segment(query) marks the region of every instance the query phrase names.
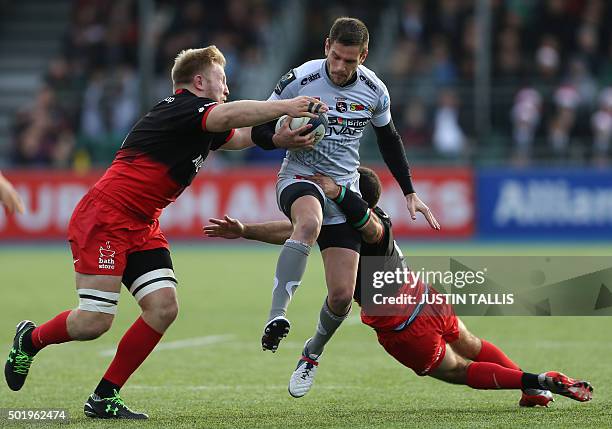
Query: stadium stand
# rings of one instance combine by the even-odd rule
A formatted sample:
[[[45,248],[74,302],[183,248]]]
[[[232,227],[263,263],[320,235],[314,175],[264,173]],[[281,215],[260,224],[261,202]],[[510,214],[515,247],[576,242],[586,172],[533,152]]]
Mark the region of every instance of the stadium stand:
[[[265,98],[273,84],[290,66],[321,55],[325,32],[335,16],[350,14],[364,19],[372,32],[371,54],[367,64],[387,82],[391,94],[394,119],[413,160],[450,164],[487,163],[524,165],[535,162],[607,165],[609,160],[612,135],[612,31],[604,24],[612,19],[612,6],[601,0],[492,1],[491,58],[491,129],[486,136],[479,135],[474,94],[479,32],[474,0],[414,0],[371,2],[363,0],[350,2],[314,0],[307,9],[299,1],[255,0],[232,0],[220,3],[209,0],[158,0],[151,27],[155,49],[155,99],[169,92],[165,77],[172,58],[182,48],[215,43],[222,49],[228,60],[227,72],[232,98]],[[45,2],[41,0],[27,0],[1,3],[0,80],[0,151],[4,166],[76,168],[107,164],[139,113],[138,44],[138,2],[134,0],[89,0]],[[240,155],[214,157],[218,167],[239,162],[277,161],[281,154],[250,151]],[[378,157],[374,145],[364,145],[365,160]]]

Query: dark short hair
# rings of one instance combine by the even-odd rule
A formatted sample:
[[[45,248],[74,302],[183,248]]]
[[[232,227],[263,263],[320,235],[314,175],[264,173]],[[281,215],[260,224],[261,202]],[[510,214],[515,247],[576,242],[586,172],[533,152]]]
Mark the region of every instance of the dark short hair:
[[[350,46],[359,46],[361,51],[368,47],[369,39],[369,33],[365,24],[360,20],[356,18],[346,17],[340,17],[335,20],[330,30],[329,35],[330,44],[334,42],[338,42],[343,45]]]
[[[382,185],[378,176],[372,169],[362,166],[357,169],[360,175],[359,186],[362,197],[368,204],[369,208],[373,208],[378,204],[382,189]]]

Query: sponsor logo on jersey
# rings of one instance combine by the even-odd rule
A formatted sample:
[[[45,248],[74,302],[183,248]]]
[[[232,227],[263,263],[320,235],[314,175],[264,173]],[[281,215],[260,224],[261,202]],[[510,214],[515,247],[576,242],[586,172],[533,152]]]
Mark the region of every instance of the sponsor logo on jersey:
[[[111,247],[110,241],[106,241],[105,246],[100,246],[99,251],[99,269],[115,270],[115,263],[114,259],[116,251],[112,250]]]
[[[336,110],[341,113],[343,113],[347,111],[348,110],[348,106],[346,102],[344,101],[337,101],[336,104]]]
[[[296,79],[296,77],[294,71],[295,70],[291,70],[284,75],[283,75],[277,84],[274,90],[274,91],[277,95],[281,95],[282,92],[286,86]]]
[[[386,110],[389,106],[390,104],[390,100],[388,95],[384,95],[383,102],[383,110]]]
[[[362,111],[366,110],[366,106],[363,105],[358,103],[350,103],[350,111]]]
[[[353,136],[362,133],[365,126],[369,123],[370,119],[368,118],[345,118],[339,117],[331,116],[328,118],[329,124],[326,134],[326,136],[337,135],[349,135]]]
[[[321,77],[320,72],[315,72],[317,73],[310,74],[309,76],[305,77],[301,80],[301,84],[302,86],[307,85],[307,84],[320,78]]]
[[[202,166],[204,161],[204,159],[202,155],[199,155],[198,157],[192,160],[193,165],[194,163],[195,173],[197,174],[199,170]]]
[[[346,118],[333,116],[329,116],[329,125],[339,125],[346,126],[352,128],[363,128],[369,123],[370,119],[368,118]]]
[[[369,79],[362,75],[361,76],[360,74],[359,79],[367,85],[365,86],[367,86],[374,91],[377,91],[377,86],[369,80]]]
[[[173,97],[168,97],[163,100],[167,103],[170,103],[174,101],[176,99]]]

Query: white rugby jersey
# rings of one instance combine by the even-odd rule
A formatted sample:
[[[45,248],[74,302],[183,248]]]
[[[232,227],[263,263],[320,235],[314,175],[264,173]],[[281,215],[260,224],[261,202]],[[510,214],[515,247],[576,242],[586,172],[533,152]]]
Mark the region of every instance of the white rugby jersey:
[[[391,121],[390,106],[390,99],[387,88],[374,72],[362,65],[358,66],[356,82],[340,88],[330,80],[325,68],[326,59],[317,59],[305,63],[291,70],[281,78],[269,100],[288,99],[298,96],[309,96],[319,99],[329,106],[329,128],[323,140],[316,145],[313,150],[287,151],[281,174],[286,170],[291,173],[297,170],[303,174],[317,172],[333,177],[355,175],[359,164],[359,147],[364,128],[370,122],[378,128],[386,125]]]

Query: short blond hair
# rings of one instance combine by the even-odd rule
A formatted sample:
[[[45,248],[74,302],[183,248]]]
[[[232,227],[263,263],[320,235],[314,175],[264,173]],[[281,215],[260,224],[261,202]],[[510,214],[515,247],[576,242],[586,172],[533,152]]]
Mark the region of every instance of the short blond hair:
[[[225,57],[219,49],[214,44],[204,48],[182,50],[175,59],[171,74],[173,85],[182,84],[189,84],[194,76],[202,72],[208,67],[214,63],[218,64],[225,68],[226,62]]]

